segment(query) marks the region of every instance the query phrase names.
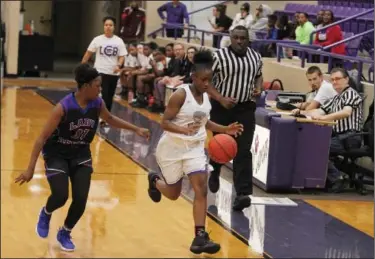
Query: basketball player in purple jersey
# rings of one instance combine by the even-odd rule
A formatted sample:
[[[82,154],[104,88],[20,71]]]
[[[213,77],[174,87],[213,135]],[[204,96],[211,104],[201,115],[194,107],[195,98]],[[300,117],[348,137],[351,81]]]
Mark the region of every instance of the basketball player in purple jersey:
[[[47,238],[52,213],[63,206],[67,202],[69,191],[69,178],[72,186],[72,202],[63,226],[58,230],[57,239],[63,251],[74,251],[75,247],[71,239],[71,231],[84,213],[90,188],[91,176],[93,172],[90,145],[96,133],[99,117],[114,127],[130,130],[143,137],[149,138],[150,134],[148,129],[140,128],[121,119],[111,114],[99,94],[101,90],[101,77],[96,69],[91,67],[87,64],[80,64],[75,71],[75,77],[78,87],[77,91],[66,96],[56,105],[41,134],[35,143],[27,170],[18,176],[14,182],[22,184],[30,181],[33,177],[37,160],[41,150],[45,162],[46,174],[50,187],[51,193],[45,206],[41,209],[36,229],[38,235],[43,238]]]

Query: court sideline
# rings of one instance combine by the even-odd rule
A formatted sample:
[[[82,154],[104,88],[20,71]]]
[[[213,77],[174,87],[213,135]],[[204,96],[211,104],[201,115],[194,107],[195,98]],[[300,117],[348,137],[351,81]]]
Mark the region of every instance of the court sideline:
[[[352,216],[345,215],[341,215],[342,216],[333,215],[341,219],[346,222],[347,224],[354,225],[358,225],[357,229],[359,229],[368,234],[372,236],[373,236],[373,223],[368,220],[363,220],[366,218],[368,219],[368,217],[363,216],[363,219],[356,219],[359,215],[363,215],[362,213],[363,213],[366,215],[372,215],[374,214],[370,211],[373,211],[373,206],[368,207],[366,203],[365,202],[361,208],[362,208],[361,213],[355,213],[349,214]],[[23,90],[16,94],[17,104],[14,112],[19,114],[23,113],[18,110],[22,110],[20,103],[19,105],[20,101],[18,99],[22,100],[21,102],[27,103],[30,99],[34,100],[38,103],[40,102],[39,97],[34,95],[36,94],[31,91],[27,91]],[[123,168],[120,167],[120,169],[111,167],[111,164],[107,161],[103,162],[103,160],[106,160],[106,156],[101,156],[99,155],[97,159],[101,161],[96,170],[99,173],[95,176],[99,178],[103,177],[106,178],[109,176],[105,173],[102,173],[102,164],[107,162],[105,170],[106,172],[111,171],[111,178],[112,176],[116,177],[120,177],[118,172]],[[335,209],[337,212],[337,208],[333,209],[334,206],[328,206],[323,204],[319,201],[312,201],[313,205],[319,208],[319,205],[321,209],[329,211],[330,210],[334,212],[329,214],[336,214],[334,213]],[[33,114],[31,115],[25,115],[24,113],[22,117],[24,119],[18,119],[18,122],[24,123],[25,119],[27,118],[26,122],[27,121],[32,119],[26,117],[34,117],[34,116],[38,117],[38,112],[34,111],[34,113],[30,113],[30,109],[27,109],[27,114]],[[23,164],[27,163],[27,159],[28,159],[27,153],[31,148],[32,142],[28,143],[29,147],[27,148],[23,147],[21,148],[25,154],[22,157]],[[38,119],[38,126],[33,126],[33,129],[34,133],[30,133],[30,125],[28,125],[29,129],[27,135],[31,134],[35,134],[35,130],[37,132],[39,131],[35,128],[37,127],[41,127],[43,123],[43,122]],[[142,174],[146,173],[139,168],[138,169],[134,169],[138,172],[136,174],[132,173],[131,172],[131,177],[132,179],[134,175],[138,176],[137,179],[144,177],[144,175],[140,178],[138,174],[139,170],[143,171],[140,173]],[[111,160],[117,161],[124,160],[124,156],[118,152],[116,151],[119,154],[119,158],[115,160],[113,159]],[[44,107],[39,110],[45,111],[44,112],[44,113],[48,112],[50,108],[46,107],[49,105],[43,106]],[[351,207],[352,202],[347,204],[343,204],[339,205],[340,207],[344,206],[345,207]],[[99,141],[97,139],[94,145],[100,145],[98,146],[107,145],[105,141],[104,144],[99,144],[101,145],[97,144],[102,142]],[[10,166],[12,167],[13,166],[13,168],[11,169],[7,169],[9,168],[3,166],[3,162],[2,165],[2,173],[3,169],[10,170],[14,170],[14,165]],[[13,89],[7,89],[6,91],[8,96],[13,94],[15,94],[8,91],[10,90],[15,90]],[[189,204],[187,210],[189,211],[186,213],[190,215],[191,206]],[[22,92],[28,92],[27,98],[23,96]],[[109,180],[103,179],[98,179],[98,181],[104,182]],[[32,227],[35,223],[35,219],[34,218],[30,224],[31,224]],[[5,129],[2,123],[2,130],[3,128],[2,135],[2,139],[4,136],[3,137],[3,132]],[[143,182],[143,190],[145,187],[147,182]],[[39,207],[35,208],[32,208],[38,212],[39,208]],[[17,152],[17,157],[19,157],[19,152],[18,147]],[[119,181],[117,180],[112,179],[108,181],[114,182],[112,181]],[[8,102],[8,97],[6,102],[3,102],[3,107],[5,103]],[[2,112],[2,118],[4,121],[4,117],[3,114],[3,110]],[[8,112],[6,118],[9,120]],[[17,169],[19,169],[19,165],[16,165]],[[230,250],[235,249],[232,247],[230,247]],[[97,254],[93,255],[93,256],[97,257],[98,255]],[[35,122],[35,118],[33,122],[32,124],[36,123]],[[20,141],[16,140],[15,143],[19,142]],[[29,96],[34,96],[33,99]],[[215,224],[217,223],[211,223],[213,224],[208,224],[210,225]],[[336,201],[333,203],[337,205]],[[188,234],[187,237],[192,236]],[[188,226],[192,225],[190,224],[191,220],[188,225],[190,225]],[[40,116],[43,118],[46,116]],[[17,127],[20,129],[23,127]],[[130,160],[127,157],[126,160]],[[25,164],[23,168],[27,166]],[[126,165],[126,168],[128,168],[128,165]],[[14,173],[12,174],[14,175],[18,172]],[[144,181],[146,179],[144,179],[140,181]],[[2,175],[2,181],[3,179],[3,174]],[[3,159],[3,154],[2,156],[2,161]],[[2,194],[3,192],[3,187],[2,189]],[[188,233],[190,231],[192,230],[188,230]],[[3,235],[3,230],[2,232],[2,237]],[[212,234],[215,232],[213,230]],[[37,135],[33,136],[35,138],[36,136]],[[117,172],[114,172],[115,169]],[[110,157],[112,158],[112,154]],[[135,164],[135,168],[137,167]],[[126,170],[125,168],[122,170]],[[370,227],[371,225],[371,229],[370,231]],[[138,191],[138,188],[134,188],[137,189]],[[16,117],[19,118],[19,116]],[[109,170],[107,168],[108,166]],[[138,195],[139,194],[135,195],[138,196]],[[32,216],[31,213],[30,216]],[[220,227],[219,227],[219,228],[223,229]],[[189,241],[186,242],[189,243]],[[225,256],[226,257],[230,255]],[[41,166],[40,169],[42,168]],[[98,168],[100,167],[101,169]],[[2,183],[4,182],[3,180]],[[37,206],[39,205],[34,205]],[[344,214],[346,213],[341,213]],[[345,216],[346,216],[346,220],[345,217]],[[77,239],[79,238],[78,236]]]
[[[186,200],[180,199],[175,203],[165,200],[160,204],[155,204],[150,201],[147,192],[147,178],[144,170],[97,136],[92,146],[95,173],[93,178],[89,204],[85,215],[72,234],[78,247],[73,257],[191,257],[189,247],[193,234],[191,206]],[[52,105],[31,90],[6,89],[2,99],[2,119],[1,132],[2,142],[1,181],[2,209],[1,236],[2,244],[1,257],[60,257],[69,256],[59,251],[55,239],[56,230],[63,220],[67,210],[67,206],[53,215],[51,227],[51,234],[47,241],[39,239],[35,233],[35,225],[40,208],[49,194],[48,186],[44,176],[42,161],[39,158],[34,180],[27,185],[20,187],[13,184],[13,180],[20,171],[26,168],[33,142],[39,133],[51,109]],[[219,241],[222,245],[222,251],[213,257],[259,257],[259,254],[254,253],[242,242],[212,220],[208,218],[208,230],[212,232],[212,238]]]

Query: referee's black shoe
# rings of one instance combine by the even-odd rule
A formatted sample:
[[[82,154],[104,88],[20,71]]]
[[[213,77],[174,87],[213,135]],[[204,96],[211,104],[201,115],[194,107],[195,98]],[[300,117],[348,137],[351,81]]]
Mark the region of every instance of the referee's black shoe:
[[[232,207],[234,211],[241,211],[246,208],[251,206],[251,198],[247,195],[238,195],[235,199]]]
[[[214,254],[218,252],[221,248],[220,244],[216,243],[211,240],[210,241],[209,234],[206,232],[205,232],[201,234],[203,235],[196,236],[193,241],[190,248],[190,251],[195,254],[199,254],[203,253]]]
[[[161,193],[156,187],[156,181],[160,178],[157,173],[151,172],[148,175],[149,186],[148,191],[149,196],[153,201],[157,203],[160,202],[161,198]]]

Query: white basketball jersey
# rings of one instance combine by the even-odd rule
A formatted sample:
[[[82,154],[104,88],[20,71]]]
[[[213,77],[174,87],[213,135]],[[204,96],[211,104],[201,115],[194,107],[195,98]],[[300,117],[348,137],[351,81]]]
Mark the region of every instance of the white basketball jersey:
[[[184,89],[186,94],[185,100],[180,110],[176,116],[171,122],[182,127],[187,127],[191,124],[195,123],[200,125],[198,132],[194,135],[191,136],[169,132],[166,131],[165,134],[171,136],[180,138],[184,140],[190,140],[194,141],[201,140],[205,140],[207,136],[206,128],[206,124],[210,117],[211,105],[207,92],[203,94],[203,103],[199,104],[194,97],[190,89],[190,85],[185,84],[178,87]]]

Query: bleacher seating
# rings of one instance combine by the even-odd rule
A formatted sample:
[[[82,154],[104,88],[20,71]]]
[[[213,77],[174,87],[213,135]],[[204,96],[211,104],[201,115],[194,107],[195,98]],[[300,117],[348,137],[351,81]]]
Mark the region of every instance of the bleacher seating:
[[[346,43],[346,48],[347,54],[348,56],[352,56],[354,57],[358,55],[358,52],[361,41],[363,37],[358,37]],[[349,38],[355,35],[354,33],[350,32],[345,32],[343,33],[344,39],[345,39]]]
[[[308,13],[310,17],[310,21],[315,22],[318,11],[322,9],[329,9],[334,13],[335,21],[338,21],[349,17],[359,13],[364,12],[373,8],[373,5],[367,4],[371,2],[366,0],[352,1],[343,0],[339,1],[318,1],[319,5],[292,3],[288,3],[283,10],[275,11],[276,15],[280,16],[285,14],[292,20],[294,20],[294,15],[296,11],[304,12]],[[343,32],[357,34],[374,28],[374,11],[365,15],[347,21],[340,24]],[[358,47],[360,51],[364,50],[368,51],[372,49],[374,44],[374,34],[372,33],[359,38],[362,40],[356,40],[349,44],[354,46],[360,43]],[[349,55],[352,56],[354,52],[359,52],[351,48]]]
[[[294,15],[296,11],[305,12],[311,16],[310,19],[313,23],[315,21],[317,12],[322,9],[327,9],[331,10],[334,14],[336,21],[346,18],[365,11],[371,8],[357,7],[347,6],[327,5],[322,6],[320,5],[316,5],[293,3],[288,3],[283,10],[274,11],[277,16],[285,15],[284,14],[288,16],[290,20],[294,20]],[[370,13],[368,14],[351,20],[347,22],[344,22],[341,26],[343,31],[357,33],[365,31],[374,28],[374,13]],[[332,1],[325,1],[324,3],[327,4],[328,2],[331,4]]]
[[[348,56],[350,56],[354,57],[358,56],[359,48],[363,37],[358,37],[346,43],[346,51]],[[344,64],[344,68],[348,70],[353,69],[353,63],[349,61],[345,61]],[[350,38],[350,37],[354,36],[354,33],[350,32],[343,32],[344,39]]]
[[[318,5],[327,5],[336,6],[355,7],[370,8],[374,8],[374,4],[372,0],[357,0],[353,1],[347,0],[334,0],[326,1],[328,0],[324,0],[322,1],[318,1]]]
[[[359,33],[363,33],[364,34],[349,40],[345,43],[348,56],[352,57],[365,56],[374,48],[374,32],[367,32],[374,29],[374,5],[368,0],[359,0],[353,1],[345,0],[337,1],[319,1],[316,5],[300,3],[287,3],[284,8],[284,10],[275,10],[274,13],[279,17],[282,15],[287,15],[290,21],[295,21],[295,12],[305,12],[310,15],[309,19],[311,22],[315,22],[317,13],[321,10],[330,10],[334,13],[335,22],[345,19],[348,20],[339,24],[343,32],[344,39],[350,38]],[[266,41],[267,30],[262,31],[257,31],[256,33],[258,41],[252,45],[254,47],[262,43],[267,43]],[[344,60],[344,68],[351,69],[353,64],[358,61],[352,58],[351,61]],[[209,33],[202,30],[198,30],[202,35],[201,45],[204,45],[203,33]],[[308,48],[316,49],[316,46],[310,45],[304,46]],[[312,53],[310,53],[306,56],[310,63]],[[370,72],[374,69],[370,65]],[[287,43],[294,45],[291,41]],[[280,41],[280,43],[285,43],[285,41]],[[373,59],[373,54],[369,56]],[[359,14],[361,15],[353,18],[353,16],[357,16]],[[368,14],[360,14],[364,12]]]

